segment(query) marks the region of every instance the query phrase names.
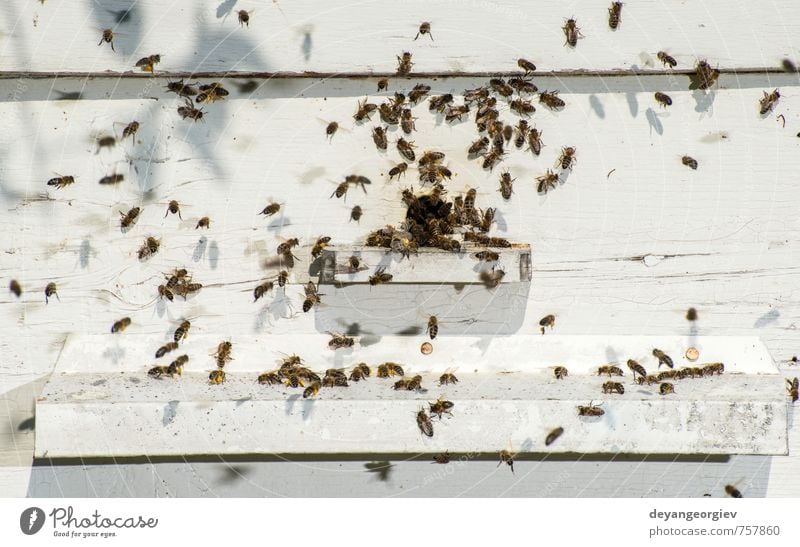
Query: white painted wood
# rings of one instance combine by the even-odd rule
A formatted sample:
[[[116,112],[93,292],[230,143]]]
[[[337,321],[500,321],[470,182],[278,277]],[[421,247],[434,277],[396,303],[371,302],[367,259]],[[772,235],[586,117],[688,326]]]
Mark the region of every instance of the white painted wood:
[[[211,71],[309,72],[395,72],[398,55],[407,50],[414,54],[415,70],[429,73],[515,70],[518,57],[530,58],[540,70],[650,70],[663,68],[654,55],[664,48],[678,60],[680,68],[690,68],[699,56],[723,67],[778,67],[782,58],[796,58],[800,7],[790,0],[773,1],[768,9],[757,4],[706,0],[702,3],[653,0],[624,3],[621,25],[616,32],[608,28],[608,0],[587,0],[574,5],[551,1],[531,3],[524,0],[491,1],[470,3],[412,1],[400,6],[377,1],[335,5],[317,0],[249,2],[176,0],[166,3],[157,0],[105,3],[48,0],[44,5],[24,0],[6,1],[0,14],[5,36],[0,61],[5,70],[46,72],[51,71],[129,72],[139,58],[158,53],[163,57],[156,70],[196,72]],[[574,17],[583,36],[574,49],[566,46],[562,28],[569,17]],[[114,52],[108,44],[98,45],[103,29],[111,27],[116,33]],[[413,40],[422,21],[431,21],[433,40],[426,36]],[[249,27],[240,27],[236,13],[240,9],[253,10]],[[127,22],[117,23],[120,13],[132,5]]]

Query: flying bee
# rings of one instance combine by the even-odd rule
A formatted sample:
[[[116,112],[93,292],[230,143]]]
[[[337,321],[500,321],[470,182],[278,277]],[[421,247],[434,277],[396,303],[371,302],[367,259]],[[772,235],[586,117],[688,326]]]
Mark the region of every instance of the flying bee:
[[[371,184],[371,180],[365,176],[352,174],[345,177],[345,181],[349,184],[360,185],[366,195],[366,185]]]
[[[184,105],[178,108],[177,111],[181,118],[185,119],[189,118],[195,121],[201,120],[204,114],[202,109],[196,109],[188,99],[187,99]]]
[[[274,283],[271,281],[267,281],[255,287],[253,292],[254,298],[254,303],[266,294],[273,289]]]
[[[116,144],[116,137],[108,135],[110,136],[103,136],[98,138],[96,142],[97,144],[97,153],[104,148],[113,148]]]
[[[102,33],[101,40],[99,41],[98,46],[102,45],[104,42],[110,44],[113,52],[115,50],[113,41],[114,37],[113,29],[109,28],[103,30]]]
[[[319,392],[321,386],[320,382],[315,381],[310,384],[303,392],[303,398],[307,398],[316,396]]]
[[[388,78],[383,78],[378,81],[377,86],[377,90],[378,92],[383,91],[388,89]]]
[[[664,93],[660,92],[655,92],[654,96],[656,101],[662,106],[665,107],[672,105],[672,100],[670,96]]]
[[[546,91],[540,93],[539,96],[540,103],[544,104],[551,109],[556,110],[564,107],[565,103],[558,95],[559,91],[553,91],[551,92],[546,90]]]
[[[443,398],[445,396],[441,396],[433,403],[429,403],[430,410],[429,411],[431,416],[436,415],[441,420],[443,414],[452,415],[451,410],[454,406],[454,403]]]
[[[369,285],[373,286],[390,282],[393,278],[392,274],[385,273],[385,267],[380,267],[376,269],[375,274],[369,277]]]
[[[397,176],[399,181],[400,176],[404,174],[407,171],[408,165],[406,162],[401,162],[393,167],[393,168],[389,170],[390,181],[393,177]]]
[[[280,211],[281,205],[277,203],[269,203],[259,214],[265,215],[269,217]]]
[[[532,103],[528,100],[519,98],[513,100],[509,103],[509,107],[520,115],[528,117],[536,110]],[[505,140],[510,140],[510,135],[509,137]]]
[[[334,197],[339,198],[345,196],[349,188],[349,183],[345,182],[341,182],[337,187],[331,195],[330,198]]]
[[[163,285],[159,285],[158,289],[159,297],[160,298],[164,297],[171,301],[175,300],[174,299],[174,296],[172,292],[169,288],[162,284]]]
[[[448,93],[443,95],[438,96],[434,96],[429,99],[429,109],[431,112],[435,111],[439,113],[443,113],[447,106],[451,104],[454,99],[452,94]]]
[[[289,277],[288,271],[284,270],[281,270],[278,274],[277,280],[279,287],[284,287],[288,281],[288,277]]]
[[[666,66],[673,68],[677,65],[677,61],[670,55],[663,51],[659,51],[657,54],[657,58]]]
[[[537,70],[535,64],[530,61],[523,58],[519,58],[517,62],[519,68],[525,71],[526,75]]]
[[[618,382],[608,381],[603,384],[602,388],[604,394],[615,393],[624,394],[624,386]]]
[[[612,375],[619,376],[623,376],[623,372],[618,366],[608,364],[598,367],[597,375],[599,376],[607,373],[610,378]]]
[[[427,329],[426,331],[429,335],[431,340],[434,340],[438,334],[438,329],[439,329],[437,317],[432,315],[428,320]]]
[[[498,467],[504,463],[506,463],[510,468],[513,475],[514,472],[513,466],[514,464],[514,457],[517,455],[512,453],[508,450],[505,449],[500,451],[500,463],[498,463]]]
[[[209,377],[209,383],[213,385],[224,383],[226,379],[226,374],[224,370],[220,369],[215,369],[210,372]]]
[[[360,363],[355,365],[348,379],[351,381],[357,382],[369,377],[371,374],[371,370],[369,366],[364,363]]]
[[[154,66],[160,62],[160,54],[155,54],[140,59],[135,63],[135,67],[140,68],[145,72],[154,72]]]
[[[698,318],[698,313],[696,309],[697,308],[691,307],[687,310],[685,317],[687,321],[691,321],[692,322],[697,320]]]
[[[611,2],[611,6],[608,10],[608,24],[611,29],[616,30],[621,22],[621,12],[623,3],[618,1]]]
[[[469,155],[476,156],[487,150],[490,142],[488,137],[483,137],[476,141],[471,144],[468,150]]]
[[[547,436],[545,440],[545,445],[548,446],[554,442],[562,435],[564,431],[564,427],[557,427],[550,432]]]
[[[124,180],[124,174],[111,174],[113,175],[108,175],[101,178],[98,182],[101,185],[109,185],[116,184]]]
[[[316,286],[314,285],[313,281],[309,281],[304,288],[305,294],[305,299],[303,305],[303,311],[307,312],[315,305],[320,303],[320,295],[317,290]]]
[[[551,314],[545,316],[541,318],[539,322],[541,333],[544,334],[546,326],[552,330],[554,328],[555,320],[555,316]]]
[[[332,140],[332,139],[339,127],[339,126],[338,122],[334,121],[329,123],[326,127],[326,134],[328,138]]]
[[[173,92],[180,96],[187,97],[191,97],[197,95],[198,91],[192,86],[188,84],[184,84],[184,79],[172,82],[168,82],[166,87],[168,91]]]
[[[140,125],[138,121],[133,121],[127,124],[123,130],[122,135],[123,140],[130,136],[135,138],[135,135],[139,129]]]
[[[299,245],[299,238],[291,238],[278,245],[276,252],[279,254],[283,254],[288,251],[289,251],[294,247]]]
[[[537,188],[538,193],[547,193],[551,189],[555,189],[559,181],[559,176],[555,173],[548,169],[545,174],[541,176],[536,179],[538,183]]]
[[[458,383],[459,380],[457,378],[453,373],[453,369],[448,369],[439,377],[439,386]]]
[[[605,414],[604,410],[598,405],[593,405],[591,401],[588,406],[580,405],[578,407],[578,416],[589,416],[593,417],[597,416],[601,416]]]
[[[681,162],[682,160],[683,165],[687,166],[694,170],[698,169],[698,161],[693,158],[689,156],[683,156]]]
[[[555,378],[560,380],[563,379],[568,376],[568,370],[566,367],[562,366],[556,366],[554,369],[554,374]]]
[[[574,147],[563,147],[560,158],[559,157],[558,162],[563,170],[572,170],[572,168],[577,162],[575,158],[576,150]]]
[[[370,119],[371,113],[377,109],[377,105],[367,102],[368,100],[366,97],[363,101],[359,101],[356,113],[353,117],[357,122],[362,122],[366,119]]]
[[[168,205],[167,211],[164,216],[165,219],[168,214],[178,214],[182,221],[182,218],[180,210],[180,206],[177,200],[171,200]]]
[[[576,47],[577,43],[579,37],[583,37],[580,31],[579,27],[577,27],[576,20],[570,17],[562,28],[566,38],[565,46],[567,44],[572,47]]]
[[[338,333],[328,331],[328,334],[332,337],[328,343],[328,347],[333,350],[344,348],[350,348],[354,346],[355,340],[354,338],[342,335]]]
[[[160,358],[172,351],[178,348],[178,342],[169,342],[158,349],[155,354],[155,358]]]
[[[248,11],[244,10],[240,10],[236,13],[238,13],[238,21],[240,24],[240,26],[245,26],[245,24],[248,28],[249,26],[250,15]]]
[[[49,303],[50,296],[55,296],[61,303],[61,298],[58,294],[57,288],[55,283],[51,281],[44,289],[44,302],[45,304]]]
[[[379,126],[373,128],[372,135],[373,140],[376,146],[380,150],[387,150],[388,146],[388,141],[385,129]]]
[[[138,256],[139,260],[145,260],[158,252],[160,245],[160,240],[157,239],[149,235],[146,239],[143,245],[139,248],[138,252]]]
[[[450,456],[449,451],[445,451],[447,452],[437,454],[433,456],[433,462],[431,463],[442,464],[448,464],[450,461]]]
[[[469,113],[469,106],[465,104],[463,105],[450,105],[446,108],[445,115],[445,121],[450,122],[457,120],[461,121],[463,116]]]
[[[674,368],[674,363],[670,356],[663,352],[662,350],[655,348],[652,352],[653,356],[659,360],[658,368],[663,364],[672,369]]]
[[[627,364],[628,368],[632,371],[634,378],[638,374],[643,377],[647,377],[647,373],[643,366],[642,366],[636,361],[632,359],[628,359]]]
[[[659,387],[659,391],[661,395],[673,394],[675,393],[674,386],[672,383],[666,382],[662,382]]]
[[[416,416],[416,421],[419,428],[421,432],[425,435],[429,437],[433,437],[434,432],[432,423],[430,418],[424,409],[420,409]]]
[[[131,324],[131,319],[128,317],[124,317],[113,324],[111,328],[111,333],[115,333],[122,332]]]
[[[497,287],[501,282],[505,274],[504,270],[498,269],[494,269],[496,270],[488,271],[485,270],[480,273],[479,278],[486,288],[491,289]]]
[[[743,497],[741,493],[735,486],[731,485],[726,485],[724,489],[727,495],[728,494],[730,497],[735,498],[741,498]]]
[[[317,240],[311,252],[313,258],[316,258],[322,254],[322,250],[330,244],[331,237],[325,236],[320,236]]]
[[[760,108],[760,115],[765,115],[771,111],[774,107],[780,97],[780,94],[776,88],[774,91],[768,94],[765,90],[763,93],[763,97],[759,100]]]
[[[799,392],[800,382],[796,376],[793,380],[786,379],[787,387],[787,391],[793,403],[797,401],[799,397]]]
[[[381,378],[388,378],[397,375],[404,376],[404,371],[401,365],[393,362],[385,362],[377,367],[376,377]]]
[[[232,348],[232,343],[229,341],[223,341],[218,345],[217,350],[214,354],[216,361],[217,367],[221,369],[224,368],[225,364],[233,359],[230,355]]]
[[[176,329],[173,336],[173,341],[177,343],[184,339],[188,337],[188,333],[191,326],[191,324],[188,320],[184,320]]]
[[[18,281],[14,279],[12,279],[9,284],[9,291],[15,295],[18,299],[21,296],[22,290],[20,285]]]
[[[406,159],[413,162],[416,158],[413,148],[415,147],[412,141],[407,141],[401,137],[397,142],[397,148],[401,155]]]
[[[431,32],[431,26],[430,22],[423,22],[420,26],[417,34],[414,40],[418,40],[416,39],[421,35],[426,35],[427,33],[433,42],[433,38]]]
[[[398,65],[397,72],[398,75],[408,75],[411,71],[411,69],[414,63],[412,61],[412,54],[408,52],[404,52],[402,55],[397,57],[398,61]]]
[[[58,190],[74,183],[75,180],[73,176],[63,176],[59,175],[58,177],[52,178],[47,181],[47,186],[55,186]]]

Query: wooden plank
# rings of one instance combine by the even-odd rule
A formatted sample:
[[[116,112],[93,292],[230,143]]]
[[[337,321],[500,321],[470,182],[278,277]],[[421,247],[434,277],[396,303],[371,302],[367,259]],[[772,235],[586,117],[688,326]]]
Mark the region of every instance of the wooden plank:
[[[683,68],[692,66],[699,55],[723,67],[778,67],[782,58],[795,58],[800,6],[789,0],[780,0],[766,9],[755,5],[706,0],[701,11],[692,2],[668,3],[652,0],[624,4],[619,30],[608,29],[608,0],[588,0],[573,8],[554,1],[531,3],[521,0],[478,2],[463,7],[450,3],[416,3],[406,10],[381,2],[333,6],[318,0],[278,1],[259,5],[253,9],[249,27],[240,27],[234,7],[246,9],[242,3],[180,0],[165,4],[156,0],[123,1],[111,5],[50,0],[44,4],[12,0],[0,10],[5,33],[0,65],[7,71],[32,72],[110,71],[116,73],[130,72],[139,58],[158,53],[162,58],[156,70],[193,72],[220,71],[360,73],[396,71],[398,55],[405,51],[413,52],[414,70],[433,73],[517,70],[516,61],[521,56],[534,61],[540,71],[662,69],[655,53],[665,48]],[[583,36],[574,49],[566,46],[562,28],[569,17],[574,17]],[[104,28],[115,29],[114,52],[108,44],[98,45]],[[414,41],[420,22],[431,21],[433,40],[425,35]]]

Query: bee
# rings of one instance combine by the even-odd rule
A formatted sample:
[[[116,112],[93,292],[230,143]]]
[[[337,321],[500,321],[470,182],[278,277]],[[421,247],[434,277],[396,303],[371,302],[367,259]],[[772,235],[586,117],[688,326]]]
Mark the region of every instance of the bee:
[[[260,384],[273,385],[277,385],[281,383],[281,379],[279,373],[275,371],[271,371],[262,373],[258,376],[257,381]]]
[[[215,369],[210,372],[209,377],[209,383],[213,385],[224,383],[226,378],[226,374],[224,370],[220,369]]]
[[[657,58],[662,62],[664,66],[668,66],[673,68],[677,65],[677,61],[670,55],[663,51],[659,51],[657,54]]]
[[[727,495],[728,494],[730,497],[735,498],[741,498],[743,497],[741,493],[735,486],[731,485],[726,485],[724,489]]]
[[[520,115],[528,117],[533,113],[535,113],[535,108],[531,102],[524,99],[519,98],[513,100],[509,103],[509,107]],[[510,133],[506,140],[510,140]],[[510,125],[505,127],[509,127],[509,131],[511,131]]]
[[[421,35],[426,35],[427,33],[433,42],[433,38],[431,32],[431,27],[430,22],[423,22],[420,26],[417,34],[414,40],[418,40],[416,39]]]
[[[515,454],[513,454],[508,450],[505,449],[500,451],[500,463],[498,464],[498,468],[502,463],[506,463],[510,468],[513,475],[514,472],[513,466],[514,464],[514,460]]]
[[[519,58],[517,62],[519,68],[525,71],[525,75],[526,74],[537,71],[535,64],[530,61],[523,58]]]
[[[628,359],[627,364],[628,368],[632,371],[634,378],[638,374],[643,377],[647,376],[646,370],[636,361],[632,359]]]
[[[358,102],[357,110],[353,117],[357,122],[362,122],[366,119],[370,119],[371,113],[377,109],[377,105],[367,102],[368,100],[366,97],[364,100]]]
[[[144,71],[153,73],[155,64],[160,63],[160,54],[155,54],[140,59],[135,63],[135,67],[140,68]]]
[[[388,141],[385,129],[379,126],[374,128],[373,127],[372,136],[373,140],[376,146],[379,150],[387,150],[388,146]],[[413,156],[413,151],[411,153]]]
[[[694,81],[695,81],[698,89],[704,90],[708,89],[714,85],[720,74],[719,70],[711,67],[706,60],[699,60],[695,67]]]
[[[724,371],[724,364],[720,362],[712,363],[706,365],[702,367],[704,377],[705,375],[711,376],[716,373],[716,374],[721,375]]]
[[[195,121],[201,120],[204,114],[202,109],[196,109],[188,99],[187,99],[184,106],[179,107],[177,110],[178,113],[181,117],[183,119],[191,118]]]
[[[321,386],[320,382],[315,381],[310,384],[303,392],[303,398],[307,398],[316,396],[319,392]]]
[[[604,394],[615,393],[615,392],[619,394],[624,394],[624,387],[621,383],[617,382],[608,381],[603,384],[602,388]]]
[[[439,386],[458,383],[459,381],[453,373],[451,369],[447,369],[439,378]]]
[[[399,181],[400,176],[404,174],[407,171],[408,165],[406,162],[401,162],[393,167],[389,172],[390,180],[397,175]]]
[[[655,92],[654,96],[656,101],[662,106],[665,107],[672,105],[672,100],[670,96],[664,93],[660,92]]]
[[[169,342],[158,349],[155,354],[155,358],[160,358],[172,351],[178,348],[178,342]]]
[[[299,238],[291,238],[278,245],[276,252],[279,254],[283,254],[291,250],[295,246],[299,245]]]
[[[397,142],[397,148],[401,155],[406,159],[413,162],[416,158],[413,148],[415,147],[412,141],[407,141],[401,137]]]
[[[698,313],[697,311],[694,307],[690,307],[687,311],[685,316],[687,321],[696,321],[698,318]]]
[[[673,383],[666,382],[662,382],[659,387],[659,391],[661,395],[672,394],[676,393],[675,392]]]
[[[435,403],[429,403],[430,410],[429,411],[431,416],[436,415],[441,420],[443,414],[447,413],[448,415],[452,415],[451,410],[454,406],[452,402],[444,399],[443,396],[440,396]]]
[[[799,397],[799,392],[798,388],[800,387],[799,381],[796,376],[793,380],[786,379],[787,387],[787,391],[793,403],[797,401]]]
[[[103,148],[113,148],[116,144],[116,138],[113,136],[104,136],[97,139],[97,147],[98,153]]]
[[[434,433],[433,429],[433,425],[428,415],[424,409],[420,409],[416,416],[416,421],[419,428],[421,432],[425,435],[432,438]]]
[[[44,289],[44,302],[45,304],[49,303],[49,298],[54,295],[61,303],[61,298],[58,294],[55,283],[51,281]]]
[[[216,353],[214,355],[216,359],[217,367],[221,369],[224,368],[225,364],[233,359],[230,355],[232,348],[232,343],[229,341],[223,341],[218,345]]]
[[[289,275],[287,270],[281,270],[278,274],[277,280],[279,287],[283,287],[287,284]]]
[[[593,405],[591,401],[588,406],[580,405],[578,407],[578,416],[589,416],[593,417],[597,416],[601,416],[605,414],[604,410],[598,405]]]
[[[139,248],[138,252],[138,256],[139,260],[145,260],[154,254],[158,252],[160,245],[160,240],[159,240],[151,236],[147,237],[143,245]]]
[[[607,373],[610,378],[612,375],[619,376],[624,376],[623,372],[618,366],[608,364],[598,367],[597,375],[599,376]]]
[[[22,290],[20,285],[18,281],[14,279],[12,279],[9,284],[9,291],[11,292],[18,298],[21,296]]]
[[[320,295],[317,290],[316,286],[314,285],[313,281],[309,281],[304,288],[305,294],[305,299],[303,305],[303,311],[308,312],[312,307],[320,302]]]
[[[373,286],[390,282],[393,278],[392,274],[385,273],[385,267],[381,267],[376,269],[375,274],[369,277],[369,285]]]
[[[576,150],[574,147],[563,147],[562,150],[561,155],[558,162],[563,170],[572,170],[572,168],[577,162],[575,158]]]
[[[188,337],[188,333],[191,326],[191,324],[188,320],[184,320],[176,329],[173,336],[173,341],[177,343],[184,339]]]
[[[248,11],[244,10],[239,10],[238,13],[238,21],[240,24],[240,26],[245,26],[249,27],[249,23],[250,15]]]
[[[555,189],[559,181],[559,176],[555,173],[548,169],[545,174],[541,176],[536,179],[538,183],[537,188],[538,193],[547,193],[551,189]]]
[[[433,463],[442,464],[447,464],[450,462],[450,458],[449,451],[448,451],[434,455],[433,459]]]
[[[172,292],[169,288],[164,285],[160,285],[158,288],[159,298],[165,297],[169,300],[172,301],[174,300],[174,296]]]
[[[328,334],[332,337],[328,344],[328,347],[333,350],[344,348],[352,348],[355,342],[354,338],[342,335],[338,333],[328,331]]]
[[[104,42],[110,44],[113,52],[115,50],[113,41],[114,37],[113,29],[109,28],[103,30],[102,33],[101,40],[99,41],[98,46],[102,45]]]
[[[760,108],[760,113],[762,116],[770,112],[774,107],[780,97],[780,94],[776,88],[774,91],[768,94],[765,90],[763,93],[763,97],[759,100]]]
[[[111,174],[113,175],[108,175],[101,178],[98,182],[101,185],[107,185],[116,184],[124,180],[124,175],[120,174]]]
[[[683,165],[687,166],[694,170],[698,169],[698,161],[693,158],[689,156],[684,156],[683,155],[682,160]]]
[[[496,163],[501,162],[505,154],[500,148],[494,147],[491,151],[484,156],[484,160],[482,164],[483,169],[488,169],[492,170]]]
[[[383,78],[378,81],[377,86],[377,90],[378,92],[383,91],[388,89],[388,78]]]
[[[577,27],[576,20],[570,17],[562,28],[566,38],[565,45],[569,44],[568,45],[574,48],[577,44],[578,38],[583,36],[580,31],[579,27]]]
[[[74,183],[74,176],[63,176],[59,175],[58,177],[52,178],[47,181],[47,186],[55,186],[58,190]]]
[[[338,122],[334,121],[329,123],[326,127],[326,134],[330,140],[331,139],[332,139],[339,127],[339,126]]]
[[[122,332],[130,325],[132,321],[129,317],[124,317],[113,324],[111,328],[111,333],[115,333]]]
[[[265,215],[269,217],[280,211],[281,205],[277,203],[269,203],[259,214]]]
[[[377,367],[376,377],[381,378],[386,378],[397,375],[400,376],[404,376],[404,371],[401,365],[393,362],[385,362]]]
[[[353,369],[348,379],[351,381],[357,382],[363,379],[370,377],[371,373],[370,367],[364,363],[359,363],[353,367]]]
[[[480,281],[483,283],[486,288],[491,289],[497,287],[501,282],[505,274],[504,270],[498,269],[490,271],[482,271],[479,276]]]
[[[408,75],[411,71],[411,69],[414,63],[412,61],[412,54],[408,52],[404,52],[401,57],[399,56],[397,57],[398,61],[397,75]]]
[[[673,361],[670,356],[669,356],[659,349],[655,348],[652,352],[653,356],[659,360],[658,368],[663,364],[667,366],[671,369],[673,369],[674,365]]]
[[[166,85],[168,91],[173,92],[180,96],[185,97],[191,97],[197,95],[198,91],[192,86],[188,84],[184,84],[184,80],[180,80],[173,82],[168,82],[167,87]]]
[[[471,144],[468,150],[469,155],[474,156],[480,155],[483,152],[488,149],[489,141],[488,137],[482,137],[481,139],[477,140]]]
[[[426,331],[429,335],[431,340],[434,340],[438,334],[438,329],[439,329],[437,317],[432,315],[428,320],[427,329]]]
[[[545,445],[548,446],[554,442],[562,435],[564,431],[564,427],[557,427],[550,432],[547,436],[545,440]]]
[[[443,95],[431,97],[429,101],[429,109],[431,112],[435,111],[441,113],[452,103],[454,99],[452,94],[447,93]]]
[[[556,366],[554,369],[554,374],[556,378],[560,380],[563,379],[568,376],[568,370],[566,367],[562,366]]]
[[[565,103],[558,95],[559,91],[544,91],[539,94],[539,99],[541,103],[546,105],[551,109],[556,110],[564,107]]]
[[[322,236],[317,239],[315,244],[312,249],[311,253],[313,258],[316,258],[321,255],[324,248],[327,247],[331,239],[330,237],[326,236]]]
[[[618,1],[611,2],[611,6],[608,10],[609,15],[608,20],[609,27],[614,30],[617,29],[621,21],[621,12],[623,3]]]
[[[124,128],[122,134],[122,138],[125,139],[130,136],[134,138],[140,126],[139,121],[132,121]]]
[[[463,116],[469,113],[469,108],[466,104],[464,105],[452,105],[448,106],[445,112],[445,121],[450,122],[457,120],[461,121]]]
[[[545,316],[541,318],[539,322],[541,333],[544,334],[546,326],[552,330],[554,328],[555,320],[555,316],[551,314]]]

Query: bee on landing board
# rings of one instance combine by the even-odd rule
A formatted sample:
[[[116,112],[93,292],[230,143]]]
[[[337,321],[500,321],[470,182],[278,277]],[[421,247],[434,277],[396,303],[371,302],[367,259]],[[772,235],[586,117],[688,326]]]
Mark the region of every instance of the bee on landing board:
[[[558,95],[560,91],[549,91],[545,90],[539,94],[539,98],[540,102],[548,107],[553,110],[557,110],[564,107],[565,103]]]
[[[326,134],[330,141],[332,139],[339,127],[339,126],[338,122],[334,121],[329,123],[326,127]]]
[[[443,414],[452,415],[451,410],[454,406],[452,402],[444,399],[444,396],[440,396],[434,403],[429,403],[429,411],[431,416],[435,415],[441,420]]]
[[[514,458],[517,454],[513,454],[510,450],[504,449],[500,451],[500,462],[498,463],[498,467],[504,463],[505,463],[509,466],[513,475],[514,472]]]
[[[555,173],[548,169],[545,174],[541,176],[536,179],[538,183],[537,188],[538,193],[546,194],[550,189],[555,189],[559,181],[559,176]]]
[[[774,107],[780,97],[780,94],[776,88],[774,91],[768,94],[765,90],[763,93],[763,97],[759,100],[760,110],[760,115],[765,115],[769,113]]]
[[[344,348],[349,348],[354,347],[355,339],[351,337],[345,336],[336,332],[328,331],[328,334],[332,337],[328,343],[328,347],[333,350]]]
[[[429,437],[433,437],[434,431],[432,422],[430,418],[424,409],[420,409],[417,413],[416,417],[416,421],[421,433]]]
[[[132,121],[123,128],[122,136],[123,140],[129,137],[134,137],[139,129],[140,125],[138,121]]]
[[[369,284],[372,286],[389,283],[393,278],[392,274],[386,273],[384,267],[380,267],[376,269],[375,274],[369,277]]]
[[[728,494],[730,497],[735,498],[741,498],[743,497],[741,493],[735,486],[731,485],[726,485],[724,489],[727,495]]]
[[[642,366],[636,361],[632,359],[627,360],[627,365],[632,372],[634,377],[638,374],[642,377],[646,377],[647,373],[644,367]]]
[[[656,101],[663,107],[666,107],[672,105],[672,100],[670,96],[664,93],[660,92],[655,92],[654,96]]]
[[[548,446],[554,442],[562,435],[564,431],[564,427],[557,427],[550,432],[547,436],[545,440],[545,445]]]
[[[348,379],[351,381],[357,382],[367,378],[371,376],[371,370],[369,366],[364,363],[360,363],[355,365]]]
[[[657,58],[666,66],[673,68],[677,66],[677,61],[671,56],[662,50],[657,53]]]
[[[397,57],[398,61],[398,65],[397,72],[398,75],[407,75],[410,73],[414,63],[412,61],[412,54],[408,52],[404,52],[402,55]]]
[[[454,374],[454,369],[448,369],[439,377],[439,386],[454,384],[459,382],[458,378]]]
[[[583,37],[580,31],[579,27],[577,27],[576,20],[570,17],[562,28],[566,38],[565,45],[569,45],[571,47],[576,47],[579,37]]]
[[[693,158],[686,155],[682,157],[682,161],[683,165],[687,166],[694,170],[698,169],[698,161]]]
[[[786,379],[787,387],[787,391],[793,403],[797,402],[799,396],[800,380],[796,377],[793,379]]]
[[[595,405],[591,402],[587,405],[578,405],[578,415],[581,416],[595,417],[604,415],[605,413],[603,409],[599,405]]]
[[[154,71],[154,66],[160,62],[160,54],[155,54],[140,59],[135,63],[135,67],[139,68],[143,71],[153,73]]]
[[[609,27],[613,30],[617,29],[621,21],[621,12],[623,3],[618,1],[611,2],[611,6],[608,10],[608,21]]]
[[[177,109],[178,114],[180,115],[183,120],[188,118],[194,120],[195,122],[202,119],[204,115],[202,109],[198,109],[193,106],[191,102],[187,99],[185,102],[185,104]]]
[[[566,367],[562,366],[556,366],[554,369],[554,374],[555,378],[560,380],[566,378],[568,375],[568,370]]]
[[[623,376],[623,371],[618,367],[614,365],[609,364],[598,367],[597,375],[599,376],[605,374],[607,374],[610,378],[612,375],[617,376]]]
[[[624,385],[618,382],[608,381],[603,384],[602,388],[604,394],[616,393],[620,394],[624,394]]]
[[[519,68],[525,71],[526,75],[537,70],[536,65],[532,62],[523,58],[519,58],[517,62]]]
[[[563,147],[561,153],[561,154],[557,162],[563,170],[571,169],[578,162],[575,158],[576,150],[574,147]]]
[[[113,324],[111,328],[111,333],[115,333],[122,332],[130,325],[132,321],[129,317],[124,317]]]
[[[305,299],[303,305],[303,311],[307,312],[314,306],[320,303],[321,301],[320,297],[322,296],[317,290],[317,288],[313,282],[314,281],[309,281],[304,288],[305,295]]]
[[[442,464],[446,464],[450,462],[450,456],[449,451],[445,451],[447,452],[437,454],[433,456],[433,462],[431,463]]]
[[[387,362],[378,366],[377,369],[376,376],[379,378],[388,378],[397,375],[404,376],[404,371],[401,365],[391,362]]]
[[[661,395],[674,394],[675,392],[674,386],[672,383],[666,382],[662,382],[659,387],[659,391]]]

